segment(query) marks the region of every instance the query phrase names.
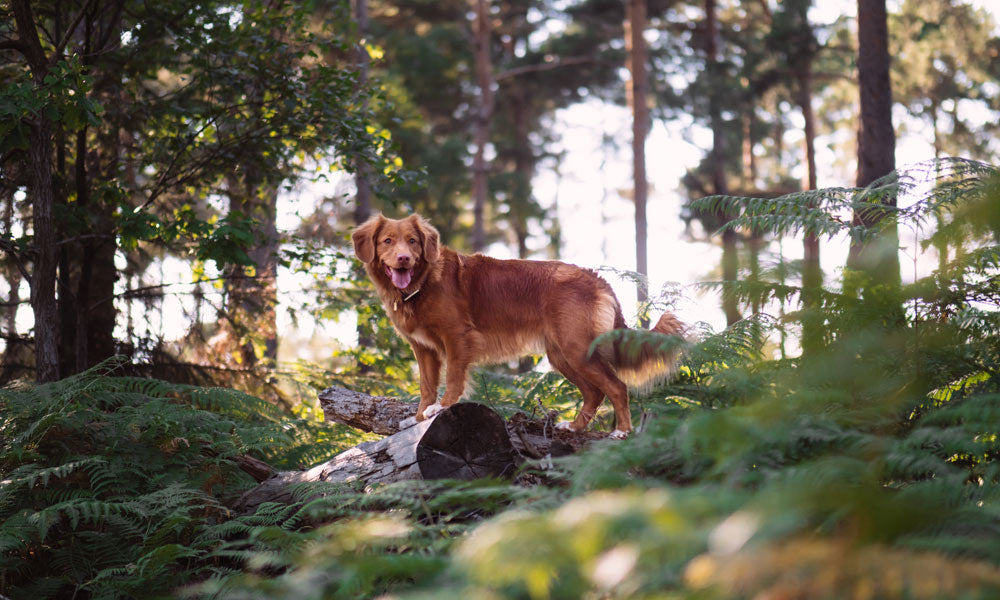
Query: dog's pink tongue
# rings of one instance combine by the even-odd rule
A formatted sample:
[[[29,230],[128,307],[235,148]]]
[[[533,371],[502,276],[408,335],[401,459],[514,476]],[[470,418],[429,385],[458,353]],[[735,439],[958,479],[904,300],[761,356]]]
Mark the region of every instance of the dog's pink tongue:
[[[409,286],[412,276],[412,269],[400,270],[389,268],[390,274],[393,283],[398,289],[403,289]]]

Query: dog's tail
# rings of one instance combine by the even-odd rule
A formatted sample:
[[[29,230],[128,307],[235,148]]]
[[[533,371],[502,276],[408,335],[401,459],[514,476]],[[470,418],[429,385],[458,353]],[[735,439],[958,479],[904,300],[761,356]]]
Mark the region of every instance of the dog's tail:
[[[651,330],[637,335],[628,335],[633,331],[624,326],[624,319],[616,323],[614,338],[611,342],[607,357],[614,368],[619,378],[631,388],[639,390],[649,390],[657,384],[671,377],[675,371],[680,352],[680,338],[684,337],[685,329],[683,323],[670,312],[665,312]]]

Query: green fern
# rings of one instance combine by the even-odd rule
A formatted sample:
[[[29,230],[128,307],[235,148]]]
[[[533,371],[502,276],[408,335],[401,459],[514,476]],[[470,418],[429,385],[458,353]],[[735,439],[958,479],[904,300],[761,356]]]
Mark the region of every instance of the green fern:
[[[221,542],[211,527],[230,518],[225,504],[254,483],[231,460],[235,455],[250,453],[279,464],[302,457],[327,457],[351,442],[352,434],[291,416],[260,400],[231,390],[198,388],[145,379],[108,377],[116,365],[112,361],[85,373],[48,385],[0,390],[0,429],[6,434],[0,442],[0,566],[0,594],[13,598],[61,597],[75,593],[101,597],[133,597],[167,592],[175,586],[214,573],[218,566],[205,556]]]

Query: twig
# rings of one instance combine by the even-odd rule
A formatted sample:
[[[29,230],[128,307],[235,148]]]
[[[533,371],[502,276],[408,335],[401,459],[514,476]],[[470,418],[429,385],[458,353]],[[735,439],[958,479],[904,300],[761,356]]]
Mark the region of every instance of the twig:
[[[497,81],[530,73],[547,71],[561,67],[596,61],[594,56],[569,57],[568,58],[535,65],[526,65],[506,70],[495,75],[493,81]]]

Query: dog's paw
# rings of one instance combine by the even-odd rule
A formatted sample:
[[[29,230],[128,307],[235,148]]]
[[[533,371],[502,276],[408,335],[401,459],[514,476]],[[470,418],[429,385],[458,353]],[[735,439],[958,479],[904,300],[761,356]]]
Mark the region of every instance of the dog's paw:
[[[621,440],[626,439],[629,435],[630,432],[616,429],[610,433],[607,437],[610,439]]]
[[[572,421],[561,421],[555,424],[555,429],[561,430],[574,431],[572,424]]]
[[[429,419],[446,408],[439,403],[435,403],[425,408],[423,414],[425,419]]]
[[[416,425],[417,421],[415,416],[413,417],[409,417],[399,422],[399,426],[400,430],[407,429]]]

